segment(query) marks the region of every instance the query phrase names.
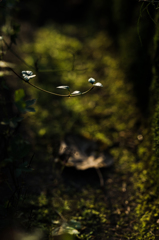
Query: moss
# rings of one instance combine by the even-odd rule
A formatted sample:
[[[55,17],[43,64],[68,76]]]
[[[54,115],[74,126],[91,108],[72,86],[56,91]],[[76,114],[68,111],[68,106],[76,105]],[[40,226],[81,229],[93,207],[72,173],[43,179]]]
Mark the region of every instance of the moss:
[[[96,173],[90,173],[84,178],[84,172],[78,180],[78,173],[74,170],[75,177],[68,173],[67,177],[58,174],[61,170],[52,168],[50,173],[57,177],[49,186],[44,182],[45,190],[36,200],[37,209],[34,211],[37,221],[33,222],[33,226],[40,224],[44,226],[47,232],[55,230],[57,222],[62,227],[62,221],[69,222],[72,218],[81,223],[79,239],[155,239],[158,233],[159,211],[158,195],[159,191],[159,105],[159,81],[158,60],[159,39],[158,20],[156,15],[156,32],[154,38],[154,50],[155,59],[152,71],[153,75],[149,116],[142,114],[141,109],[137,106],[137,102],[147,103],[147,95],[144,97],[148,90],[151,73],[151,69],[149,49],[149,40],[153,35],[146,39],[144,51],[137,40],[136,24],[129,28],[126,22],[121,24],[121,32],[118,37],[119,52],[114,53],[113,44],[113,38],[106,32],[102,30],[92,37],[87,36],[82,40],[78,38],[74,32],[83,31],[77,27],[63,26],[63,31],[59,31],[57,26],[46,26],[38,30],[35,34],[35,42],[22,46],[26,53],[26,60],[29,65],[36,61],[35,56],[40,56],[37,84],[49,90],[55,89],[56,85],[69,85],[76,90],[85,89],[88,83],[87,78],[95,76],[96,80],[100,79],[104,86],[104,90],[94,89],[93,93],[82,98],[60,99],[54,98],[32,89],[27,90],[38,98],[36,112],[30,119],[28,128],[37,134],[35,149],[39,176],[47,175],[48,160],[53,159],[52,152],[60,138],[69,132],[83,135],[93,140],[101,140],[105,150],[110,151],[114,158],[114,167],[102,172],[105,183],[104,189],[100,186],[99,179],[93,180]],[[118,13],[117,19],[121,19],[120,9],[124,10],[120,0],[113,11]],[[146,36],[150,25],[146,30],[146,23],[142,28],[142,36]],[[137,87],[137,95],[133,93]],[[141,94],[140,99],[135,97]],[[125,1],[125,6],[129,5]]]
[[[158,196],[159,190],[159,153],[158,149],[159,133],[158,129],[159,127],[159,99],[158,94],[159,88],[158,81],[159,77],[158,66],[158,59],[156,58],[154,63],[153,70],[153,80],[151,88],[150,114],[149,119],[149,126],[147,129],[147,134],[146,138],[143,143],[139,146],[138,151],[138,155],[142,162],[139,168],[135,168],[134,176],[133,180],[134,184],[134,188],[136,189],[136,201],[137,205],[135,209],[137,220],[138,218],[137,224],[134,225],[134,231],[135,229],[137,239],[155,239],[158,235],[159,200]],[[156,32],[154,38],[154,52],[157,57],[157,52],[159,40],[158,21],[159,14],[157,12],[156,17]]]

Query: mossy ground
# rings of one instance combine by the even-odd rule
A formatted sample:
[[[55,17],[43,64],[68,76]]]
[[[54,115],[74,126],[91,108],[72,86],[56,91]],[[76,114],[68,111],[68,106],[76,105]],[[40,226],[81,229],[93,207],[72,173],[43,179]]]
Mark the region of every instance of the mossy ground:
[[[77,221],[80,225],[79,234],[75,234],[78,239],[153,239],[157,236],[158,216],[156,191],[152,188],[154,181],[149,173],[152,167],[152,162],[148,160],[152,158],[152,138],[150,120],[144,118],[137,105],[137,98],[135,97],[132,83],[127,80],[127,76],[120,62],[120,57],[115,51],[111,37],[107,33],[100,31],[97,35],[89,37],[83,29],[78,29],[74,26],[68,25],[59,31],[58,26],[49,26],[38,30],[34,37],[34,42],[21,47],[27,64],[32,65],[37,61],[38,65],[37,79],[33,83],[50,91],[57,92],[56,85],[69,85],[72,90],[84,90],[89,87],[88,78],[93,77],[105,86],[101,89],[95,89],[89,94],[83,97],[62,99],[43,93],[31,88],[27,88],[27,92],[37,98],[35,114],[28,115],[26,125],[28,132],[32,139],[35,154],[34,161],[36,178],[30,177],[32,185],[30,194],[27,199],[28,204],[32,206],[33,212],[33,217],[30,222],[30,227],[42,227],[51,239],[57,238],[50,235],[55,231],[61,231],[63,222]],[[107,169],[101,169],[104,181],[104,187],[100,187],[100,182],[96,171],[92,169],[85,171],[80,171],[65,168],[62,172],[62,166],[54,163],[54,159],[58,156],[58,148],[61,138],[70,132],[80,134],[87,138],[98,141],[101,150],[105,150],[112,154],[114,161],[114,166]],[[79,39],[78,34],[84,37]]]
[[[60,26],[51,24],[37,30],[33,34],[34,38],[32,42],[18,45],[17,49],[27,63],[19,65],[19,71],[24,70],[32,65],[38,77],[33,82],[37,85],[49,91],[57,92],[56,86],[63,85],[69,85],[72,91],[77,90],[84,91],[89,87],[88,78],[93,77],[104,85],[102,89],[96,88],[90,93],[82,97],[62,99],[36,90],[21,83],[17,83],[18,88],[25,88],[28,98],[37,98],[35,107],[36,113],[28,114],[24,121],[25,127],[21,126],[20,130],[32,143],[34,155],[32,166],[35,172],[27,175],[26,183],[28,187],[28,193],[21,207],[22,211],[19,215],[20,225],[25,229],[41,228],[46,234],[46,239],[57,239],[55,232],[61,234],[65,231],[74,233],[73,237],[64,235],[62,239],[155,239],[159,238],[158,227],[159,222],[158,197],[158,126],[159,122],[158,109],[158,32],[156,32],[153,51],[156,56],[153,71],[151,71],[148,39],[144,40],[146,47],[141,50],[140,41],[137,41],[135,27],[128,31],[122,32],[119,39],[120,52],[115,50],[114,40],[107,31],[102,30],[88,34],[85,28],[79,26],[69,25]],[[99,152],[104,150],[110,153],[114,159],[114,165],[110,168],[100,170],[104,180],[104,186],[100,186],[98,175],[95,169],[90,169],[86,171],[78,171],[73,168],[63,168],[63,163],[58,164],[55,160],[58,156],[58,149],[61,139],[68,133],[79,134],[91,140],[99,142]],[[140,106],[144,103],[149,101],[145,97],[149,88],[148,84],[143,85],[145,77],[148,83],[150,75],[154,77],[150,93],[151,97],[150,111],[144,112],[148,105]],[[145,37],[146,28],[144,23],[143,32]],[[127,42],[126,36],[130,36]],[[147,64],[145,69],[144,64]]]

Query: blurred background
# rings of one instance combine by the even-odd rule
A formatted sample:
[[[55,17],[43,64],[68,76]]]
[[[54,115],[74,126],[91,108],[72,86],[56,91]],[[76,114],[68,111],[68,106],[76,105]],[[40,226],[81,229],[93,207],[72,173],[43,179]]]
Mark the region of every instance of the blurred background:
[[[21,1],[9,0],[1,0],[0,5],[0,20],[1,34],[5,40],[1,56],[4,61],[14,64],[14,71],[20,75],[22,70],[31,70],[37,76],[29,81],[48,91],[66,95],[68,90],[55,88],[62,85],[69,86],[72,92],[76,90],[83,92],[92,86],[87,80],[91,77],[102,83],[103,88],[95,88],[84,96],[65,98],[51,95],[38,90],[25,83],[14,74],[10,76],[5,76],[10,92],[3,87],[3,97],[8,99],[4,108],[9,111],[3,111],[0,121],[7,125],[4,119],[14,114],[25,119],[19,124],[11,127],[16,129],[15,134],[20,133],[26,141],[30,142],[31,148],[30,158],[34,154],[35,170],[35,175],[41,174],[38,178],[31,177],[29,185],[33,184],[31,192],[39,196],[38,201],[39,206],[45,206],[44,199],[48,197],[47,192],[50,185],[46,187],[46,175],[56,170],[52,162],[58,157],[61,141],[68,135],[81,136],[90,141],[98,143],[98,152],[107,152],[113,157],[116,175],[111,175],[108,179],[118,178],[118,174],[122,176],[120,180],[126,184],[128,180],[130,169],[136,169],[136,164],[144,158],[147,150],[151,145],[142,143],[148,136],[148,132],[150,109],[150,93],[152,81],[152,67],[155,57],[153,49],[153,38],[155,30],[154,18],[155,8],[153,4],[146,5],[141,1],[114,0],[110,1],[100,0],[56,0],[52,2],[47,0],[25,0]],[[26,100],[35,99],[34,110],[28,113],[19,113],[13,102],[22,98]],[[56,193],[56,187],[59,183],[57,195],[63,197],[64,191],[60,181],[55,178],[52,187]],[[109,180],[110,191],[115,202],[117,193],[111,192],[113,180]],[[66,197],[69,203],[72,194],[65,191]],[[2,151],[4,155],[12,150],[12,145],[8,150]],[[45,175],[43,184],[39,179],[41,175]],[[89,189],[84,198],[88,198],[89,193],[93,190]],[[113,186],[114,191],[118,191],[118,184]],[[91,193],[93,197],[99,193]],[[28,200],[32,205],[34,200]],[[80,203],[84,200],[79,198]],[[4,48],[6,52],[3,57]],[[17,149],[20,143],[18,141]],[[120,198],[119,205],[122,202]]]
[[[16,61],[19,71],[28,69],[33,71],[38,76],[31,81],[37,85],[47,90],[63,94],[67,91],[61,90],[55,88],[60,85],[69,85],[72,92],[75,90],[86,91],[90,86],[87,80],[92,77],[103,84],[104,88],[97,88],[85,96],[69,99],[65,98],[61,98],[44,93],[30,87],[27,88],[27,93],[37,99],[36,106],[36,113],[27,116],[26,121],[29,122],[29,134],[35,139],[37,137],[38,145],[35,140],[35,146],[39,148],[42,143],[52,151],[57,141],[67,133],[76,133],[81,134],[88,138],[99,140],[108,148],[120,142],[119,137],[129,131],[129,136],[135,130],[140,131],[141,122],[148,112],[149,90],[152,75],[151,70],[151,61],[153,57],[151,53],[154,24],[147,12],[143,11],[141,19],[140,13],[141,3],[134,1],[129,2],[125,1],[110,1],[112,2],[98,1],[69,0],[64,1],[60,0],[50,4],[50,1],[20,1],[12,11],[20,25],[20,29],[15,48],[18,53],[26,64],[16,58],[16,56],[12,55],[13,61]],[[150,6],[149,10],[153,16],[153,6]],[[13,25],[17,23],[12,22]]]

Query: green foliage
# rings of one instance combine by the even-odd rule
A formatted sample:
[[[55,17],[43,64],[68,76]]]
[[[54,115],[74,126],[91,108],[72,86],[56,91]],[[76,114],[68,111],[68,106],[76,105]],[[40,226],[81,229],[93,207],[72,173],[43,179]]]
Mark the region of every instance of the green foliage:
[[[135,169],[134,178],[134,187],[137,191],[136,196],[138,199],[138,203],[136,209],[136,215],[139,220],[138,223],[134,225],[134,229],[136,233],[137,239],[157,239],[158,235],[158,220],[159,216],[158,209],[158,198],[159,180],[158,147],[158,128],[159,120],[158,112],[159,114],[158,93],[159,89],[158,82],[158,69],[157,65],[158,61],[158,57],[157,57],[154,64],[153,69],[153,81],[151,87],[150,118],[149,122],[151,123],[149,130],[145,131],[145,137],[144,141],[140,146],[138,150],[140,158],[145,160],[140,164],[139,170]],[[156,13],[156,19],[155,17],[156,27],[156,31],[154,37],[154,51],[157,55],[158,43],[158,13]],[[135,180],[135,176],[139,180],[137,181]]]
[[[14,117],[10,119],[5,121],[1,121],[1,125],[8,125],[12,128],[16,128],[17,127],[19,122],[21,122],[23,119],[23,117]]]
[[[33,107],[29,107],[35,103],[36,99],[29,100],[25,101],[24,98],[25,96],[24,89],[18,89],[20,90],[16,90],[15,93],[15,104],[18,109],[21,113],[31,112],[35,112],[35,110]]]
[[[81,229],[81,227],[80,223],[74,220],[70,220],[69,222],[62,222],[64,223],[60,224],[60,227],[54,229],[52,233],[51,232],[51,236],[56,236],[64,234],[67,234],[65,233],[72,235],[78,235],[79,233],[80,232],[76,229]],[[57,220],[56,222],[52,222],[58,224]]]
[[[41,58],[38,62],[39,73],[37,75],[36,85],[41,85],[42,88],[51,90],[61,83],[68,85],[72,88],[76,89],[83,88],[80,90],[84,91],[86,86],[85,81],[92,75],[104,85],[104,90],[96,89],[93,92],[93,98],[88,94],[82,98],[74,98],[70,100],[55,99],[51,95],[49,96],[30,88],[29,90],[38,100],[36,113],[32,118],[33,127],[39,136],[47,136],[51,138],[56,135],[56,139],[68,132],[79,132],[88,137],[103,141],[107,146],[111,146],[118,138],[118,133],[127,129],[132,129],[136,120],[138,109],[134,107],[135,99],[132,94],[132,85],[125,82],[125,76],[120,67],[118,56],[114,54],[107,50],[112,46],[112,39],[105,33],[101,31],[92,39],[86,36],[83,42],[78,39],[74,33],[78,30],[72,26],[65,26],[61,33],[54,27],[49,26],[41,29],[36,33],[35,42],[22,46],[27,64],[34,64],[35,58],[41,54]],[[124,107],[131,101],[127,109],[127,114],[124,113]],[[53,116],[50,115],[52,108],[54,112]],[[50,44],[54,46],[50,51]],[[115,129],[110,132],[109,129]],[[123,104],[123,108],[119,107]],[[38,124],[36,119],[39,119]],[[130,119],[130,113],[132,116]]]
[[[32,106],[36,100],[26,100],[25,92],[23,88],[16,90],[14,94],[14,99],[17,109],[15,114],[2,120],[4,138],[7,143],[5,150],[5,155],[1,165],[9,169],[12,183],[6,182],[13,191],[11,197],[4,202],[5,207],[4,216],[8,209],[16,211],[15,215],[27,228],[40,227],[52,237],[64,234],[77,235],[79,239],[103,239],[111,237],[133,239],[155,239],[154,235],[158,230],[158,220],[159,216],[158,205],[159,176],[158,153],[159,134],[158,127],[159,122],[158,73],[157,67],[153,69],[154,79],[151,89],[155,96],[153,102],[156,106],[150,105],[154,112],[153,125],[154,154],[152,150],[150,129],[146,125],[148,121],[144,120],[140,110],[137,105],[137,99],[134,93],[135,85],[145,104],[145,95],[144,82],[148,90],[149,84],[144,80],[151,67],[143,73],[149,57],[149,41],[151,35],[145,39],[145,48],[148,53],[144,54],[137,39],[136,25],[130,27],[126,19],[129,14],[129,10],[125,16],[122,12],[126,10],[121,3],[114,0],[113,10],[115,14],[114,18],[119,29],[117,42],[120,47],[118,52],[114,47],[114,39],[108,32],[101,30],[91,37],[82,28],[71,25],[65,25],[61,27],[53,25],[43,27],[34,32],[34,42],[18,45],[19,53],[23,52],[23,56],[27,64],[35,67],[37,78],[28,81],[35,76],[31,71],[22,71],[23,79],[17,74],[20,78],[30,85],[26,92],[37,98],[36,111]],[[25,122],[26,129],[29,129],[30,136],[34,136],[35,148],[37,165],[39,169],[38,176],[47,175],[48,161],[55,158],[54,152],[58,151],[57,146],[64,135],[68,133],[76,133],[99,142],[100,150],[109,150],[115,160],[115,172],[107,172],[105,183],[107,189],[100,189],[98,184],[79,187],[74,181],[68,184],[62,181],[58,173],[58,168],[53,168],[55,179],[38,197],[33,195],[26,199],[23,190],[23,178],[27,172],[32,172],[31,161],[27,160],[32,148],[24,136],[16,132],[23,118],[21,114],[35,111],[34,115],[28,116],[30,122]],[[38,86],[53,92],[56,86],[61,85],[59,91],[69,90],[67,85],[76,89],[81,88],[81,91],[74,91],[72,95],[81,95],[85,91],[87,79],[94,86],[103,86],[99,83],[94,84],[94,80],[91,76],[103,83],[104,89],[95,88],[93,95],[88,94],[84,97],[60,99],[56,96],[48,95],[30,86],[34,80]],[[3,25],[3,32],[10,37],[10,44],[6,45],[7,49],[11,49],[12,44],[16,44],[19,28],[18,24]],[[141,37],[148,33],[146,21],[141,26]],[[7,1],[5,8],[14,7],[15,1]],[[158,48],[158,30],[155,36],[155,53]],[[23,211],[15,203],[23,204],[24,198],[26,200]],[[1,86],[5,89],[7,88],[4,79]],[[130,5],[125,1],[124,5],[127,9]],[[141,8],[140,15],[145,17]],[[43,162],[46,168],[39,166]],[[155,63],[158,67],[158,56]],[[20,68],[25,66],[24,60]],[[31,207],[31,213],[26,212]],[[52,188],[54,193],[49,193]],[[158,21],[154,20],[158,26]],[[129,77],[133,81],[128,81]]]

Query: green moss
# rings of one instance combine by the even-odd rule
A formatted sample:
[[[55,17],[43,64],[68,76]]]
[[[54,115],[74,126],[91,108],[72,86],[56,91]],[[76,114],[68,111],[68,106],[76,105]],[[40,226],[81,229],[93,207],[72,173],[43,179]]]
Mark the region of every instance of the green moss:
[[[32,65],[39,57],[37,77],[34,81],[46,90],[57,91],[56,86],[61,85],[69,85],[72,90],[84,90],[89,87],[88,78],[93,77],[104,85],[104,89],[95,89],[89,94],[83,97],[67,99],[61,99],[39,92],[34,89],[28,89],[29,93],[37,97],[36,113],[30,119],[28,128],[31,133],[37,133],[35,151],[39,153],[37,163],[54,158],[50,152],[59,144],[61,137],[68,133],[80,134],[93,140],[98,140],[101,144],[103,149],[109,151],[113,156],[115,161],[113,170],[104,171],[105,188],[101,189],[99,181],[88,185],[87,180],[84,186],[76,187],[76,179],[67,183],[58,176],[52,194],[41,194],[37,201],[39,208],[36,213],[39,221],[48,222],[47,230],[55,230],[56,226],[50,222],[55,220],[62,225],[60,221],[74,219],[80,222],[82,226],[78,239],[103,239],[107,238],[134,239],[154,239],[158,232],[159,206],[158,198],[159,188],[159,100],[159,84],[158,57],[157,52],[159,39],[158,22],[156,28],[156,33],[154,37],[154,53],[156,57],[152,72],[154,77],[152,85],[150,89],[151,99],[149,115],[148,119],[142,115],[141,110],[137,105],[138,100],[134,93],[135,85],[143,102],[145,101],[145,78],[151,67],[147,70],[144,65],[145,61],[145,51],[147,59],[149,58],[148,40],[146,39],[146,50],[141,49],[140,43],[137,39],[136,25],[127,29],[126,22],[121,25],[122,31],[117,40],[121,51],[115,52],[113,48],[113,38],[106,32],[100,30],[94,37],[87,36],[82,40],[73,32],[82,31],[75,26],[64,26],[60,32],[57,26],[47,26],[40,29],[35,33],[35,42],[23,46],[27,63]],[[118,19],[122,17],[119,12],[121,1],[113,10],[119,14]],[[145,22],[141,33],[145,36],[146,29]],[[53,173],[57,176],[58,169],[52,169]],[[45,174],[45,170],[41,167],[40,174]],[[54,214],[49,216],[50,208]]]

